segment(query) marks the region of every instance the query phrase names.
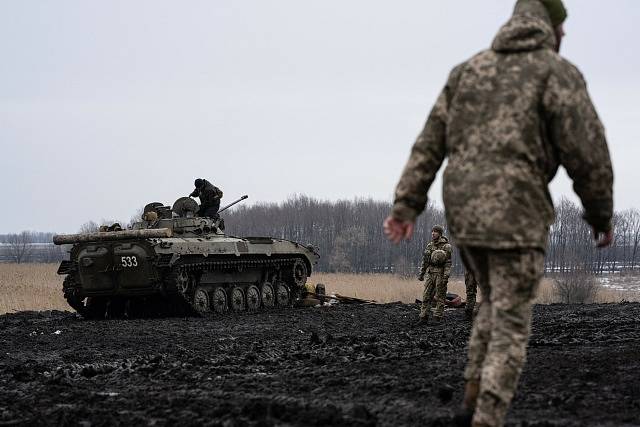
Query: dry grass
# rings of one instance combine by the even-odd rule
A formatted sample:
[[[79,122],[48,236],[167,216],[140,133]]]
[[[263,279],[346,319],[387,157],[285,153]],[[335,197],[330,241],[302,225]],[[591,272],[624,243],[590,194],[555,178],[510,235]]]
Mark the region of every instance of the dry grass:
[[[58,264],[8,264],[0,263],[0,314],[9,312],[25,310],[71,310],[62,296],[62,277],[56,274]],[[383,274],[342,274],[316,273],[309,279],[312,284],[321,283],[325,284],[327,292],[374,300],[382,303],[399,301],[407,303],[411,303],[422,296],[423,283],[413,278],[406,279],[398,276]],[[640,293],[636,292],[607,289],[600,287],[595,302],[640,301]],[[545,304],[556,302],[552,281],[548,279],[544,279],[536,302]],[[448,290],[464,297],[465,293],[464,283],[461,277],[452,277],[449,283]]]
[[[407,279],[397,276],[385,274],[358,274],[316,273],[309,279],[313,284],[320,283],[325,284],[327,293],[337,293],[343,295],[352,296],[384,303],[399,301],[406,303],[410,303],[422,298],[423,282],[419,282],[414,278]],[[617,291],[599,287],[595,302],[619,302],[623,300],[632,301],[640,301],[640,293],[628,291]],[[559,302],[554,293],[553,280],[544,277],[541,284],[536,302],[542,304]],[[451,277],[448,286],[448,292],[459,294],[466,300],[463,277]]]
[[[377,301],[384,303],[400,301],[406,303],[412,303],[417,299],[422,299],[424,282],[420,282],[413,278],[405,278],[388,274],[359,274],[337,273],[315,273],[309,280],[312,284],[323,283],[328,294],[336,293],[342,295]],[[465,291],[464,283],[461,278],[450,278],[447,291],[464,295]]]
[[[629,290],[616,290],[598,286],[596,295],[593,303],[616,303],[624,301],[635,302],[640,302],[640,292]],[[544,304],[559,303],[560,301],[554,290],[553,279],[544,278],[542,282],[541,286],[538,292],[538,296],[536,302],[540,304]]]
[[[64,310],[71,310],[62,295],[62,285],[63,277],[56,274],[58,264],[8,264],[0,263],[0,314],[9,312],[27,310],[49,310],[53,309]]]

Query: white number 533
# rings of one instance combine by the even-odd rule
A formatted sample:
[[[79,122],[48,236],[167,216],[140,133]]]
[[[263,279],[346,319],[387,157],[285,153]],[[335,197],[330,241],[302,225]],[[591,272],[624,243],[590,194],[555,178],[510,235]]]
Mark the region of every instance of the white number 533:
[[[137,259],[136,256],[122,256],[121,259],[121,263],[123,268],[137,267],[138,265]]]

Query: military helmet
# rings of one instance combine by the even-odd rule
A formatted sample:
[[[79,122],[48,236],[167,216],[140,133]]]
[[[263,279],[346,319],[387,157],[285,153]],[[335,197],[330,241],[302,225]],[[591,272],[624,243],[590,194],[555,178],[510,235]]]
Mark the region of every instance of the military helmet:
[[[194,184],[196,188],[199,188],[204,184],[204,180],[200,178],[196,179],[195,178]]]
[[[432,227],[432,231],[434,231],[438,232],[441,236],[444,235],[444,227],[441,225],[435,225]]]
[[[552,26],[555,27],[561,24],[566,20],[567,16],[567,11],[562,1],[563,0],[541,0],[547,11],[551,20]]]
[[[156,211],[150,211],[143,214],[142,219],[149,222],[154,222],[158,220],[158,215]]]
[[[440,249],[439,249],[432,251],[431,258],[431,263],[434,265],[441,265],[445,263],[447,258],[447,256],[446,252]]]

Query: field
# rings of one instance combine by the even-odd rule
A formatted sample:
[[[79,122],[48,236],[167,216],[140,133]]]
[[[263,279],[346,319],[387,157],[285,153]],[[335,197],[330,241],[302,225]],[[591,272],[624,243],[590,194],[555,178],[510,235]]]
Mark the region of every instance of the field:
[[[471,323],[465,320],[461,309],[447,309],[442,324],[415,327],[419,307],[415,304],[336,305],[311,308],[294,308],[209,318],[181,318],[86,321],[71,313],[61,295],[61,280],[54,265],[0,265],[0,311],[0,341],[0,425],[111,425],[312,426],[351,426],[448,425],[462,395],[462,375]],[[533,333],[529,347],[528,360],[506,426],[636,426],[640,415],[640,389],[638,382],[640,339],[640,303],[557,305],[538,304],[534,309]],[[327,291],[385,302],[400,301],[410,303],[421,296],[421,282],[387,275],[315,274],[310,280],[326,284]],[[622,294],[602,289],[598,298],[629,299],[629,292]],[[546,280],[540,298],[552,298],[551,282]],[[463,291],[462,281],[453,279],[449,290],[459,293]],[[21,311],[55,309],[64,311]]]
[[[85,321],[68,312],[24,312],[0,315],[0,425],[105,426],[151,425],[156,427],[177,425],[242,426],[448,426],[462,395],[463,375],[470,322],[464,320],[463,310],[448,309],[443,324],[416,328],[417,304],[337,305],[316,308],[296,308],[208,319],[186,318]],[[638,426],[640,415],[640,388],[638,381],[640,342],[640,303],[535,306],[533,332],[529,347],[528,362],[506,423],[508,427],[593,426]]]
[[[58,264],[16,264],[0,263],[0,313],[27,310],[71,310],[62,296],[62,277],[56,274]]]
[[[62,277],[56,274],[57,264],[16,264],[0,263],[0,314],[5,313],[26,310],[71,310],[62,296]],[[383,303],[396,302],[412,303],[422,297],[423,282],[419,282],[415,279],[385,274],[354,274],[316,273],[309,280],[312,284],[321,283],[325,284],[327,292],[373,300]],[[640,277],[623,277],[614,279],[603,279],[604,286],[600,287],[595,302],[640,301],[639,287]],[[554,293],[552,279],[544,279],[541,285],[537,302],[544,304],[557,302]],[[449,282],[448,291],[464,296],[465,290],[462,277],[452,277]]]

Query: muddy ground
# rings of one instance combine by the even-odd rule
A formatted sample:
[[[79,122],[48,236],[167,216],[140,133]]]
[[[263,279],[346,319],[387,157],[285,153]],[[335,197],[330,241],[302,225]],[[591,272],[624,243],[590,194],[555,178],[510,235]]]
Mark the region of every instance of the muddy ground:
[[[215,425],[226,426],[317,425],[447,425],[461,397],[462,377],[469,326],[460,310],[448,310],[444,325],[412,328],[419,310],[416,305],[390,304],[371,306],[336,306],[233,316],[217,320],[190,318],[135,320],[84,321],[67,312],[25,312],[0,316],[0,425]],[[640,425],[640,303],[576,306],[556,305],[536,307],[528,362],[507,425],[534,426],[562,426]]]

